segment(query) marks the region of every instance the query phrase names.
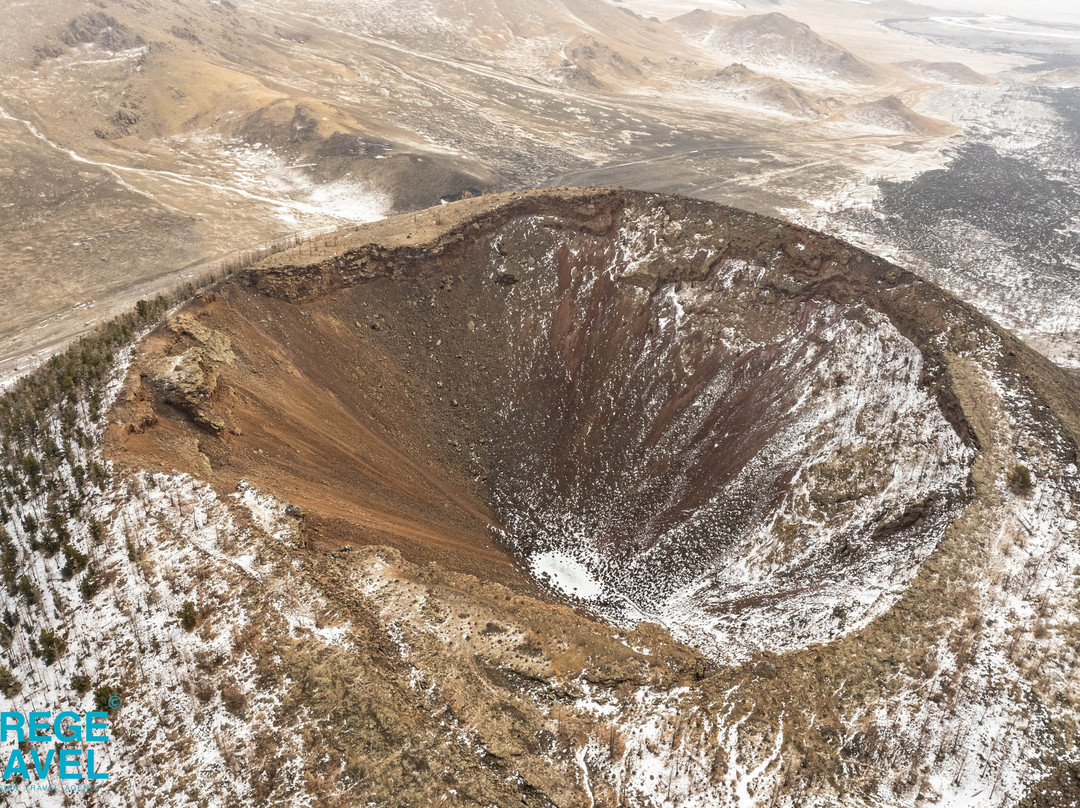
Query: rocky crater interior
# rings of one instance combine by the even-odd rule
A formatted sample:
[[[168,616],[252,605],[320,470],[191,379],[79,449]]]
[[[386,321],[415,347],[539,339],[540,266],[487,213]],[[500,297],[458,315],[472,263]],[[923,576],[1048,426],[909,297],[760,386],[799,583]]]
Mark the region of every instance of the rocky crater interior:
[[[894,267],[820,234],[711,203],[621,191],[583,190],[485,197],[381,222],[282,254],[201,294],[142,341],[106,441],[112,459],[135,466],[187,471],[229,491],[242,479],[296,506],[312,553],[369,543],[394,545],[412,561],[426,561],[573,602],[615,623],[651,621],[718,660],[824,641],[863,624],[890,605],[938,542],[965,498],[974,440],[952,393],[937,334],[941,323],[970,315],[966,307]]]

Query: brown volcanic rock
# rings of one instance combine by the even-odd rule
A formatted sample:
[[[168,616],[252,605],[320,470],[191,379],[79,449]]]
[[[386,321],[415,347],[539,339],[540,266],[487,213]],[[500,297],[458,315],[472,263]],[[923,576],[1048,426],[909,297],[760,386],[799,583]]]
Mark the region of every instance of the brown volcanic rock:
[[[711,203],[623,191],[585,189],[483,197],[366,226],[278,256],[221,284],[145,339],[108,440],[113,457],[130,464],[200,473],[228,491],[242,478],[303,508],[309,545],[316,549],[359,543],[396,545],[411,562],[427,561],[521,587],[523,563],[560,594],[576,595],[614,619],[662,610],[678,637],[706,649],[785,648],[834,637],[915,572],[963,501],[973,434],[952,387],[946,352],[1005,336],[971,309],[908,273],[824,235]],[[191,375],[198,408],[169,397],[168,369],[189,366],[194,345],[203,382]],[[753,559],[750,580],[733,577],[743,558]],[[209,358],[210,345],[226,346],[232,361]],[[839,613],[826,604],[858,598]]]

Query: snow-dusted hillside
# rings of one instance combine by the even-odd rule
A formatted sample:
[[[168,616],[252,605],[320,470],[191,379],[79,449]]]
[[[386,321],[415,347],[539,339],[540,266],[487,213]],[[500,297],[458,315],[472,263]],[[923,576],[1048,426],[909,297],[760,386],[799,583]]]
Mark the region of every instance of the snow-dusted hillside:
[[[825,80],[842,86],[846,84],[874,84],[881,81],[881,76],[873,66],[834,43],[825,39],[804,24],[778,12],[743,17],[723,16],[699,8],[672,20],[670,24],[689,38],[733,61],[741,62],[754,69],[792,79],[806,81]]]
[[[87,710],[118,696],[103,766],[112,776],[92,804],[669,806],[830,805],[1015,805],[1032,796],[1065,800],[1077,766],[1079,413],[1074,381],[969,308],[908,273],[814,232],[691,199],[609,191],[561,191],[473,200],[327,237],[232,278],[174,312],[131,350],[136,330],[161,318],[163,303],[150,303],[121,327],[46,366],[3,398],[4,709]],[[64,804],[62,794],[15,794],[15,804]]]

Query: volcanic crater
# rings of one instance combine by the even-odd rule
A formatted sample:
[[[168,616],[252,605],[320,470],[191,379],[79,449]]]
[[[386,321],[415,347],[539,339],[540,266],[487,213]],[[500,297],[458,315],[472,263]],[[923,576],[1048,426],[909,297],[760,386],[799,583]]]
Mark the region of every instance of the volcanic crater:
[[[429,562],[565,602],[615,623],[655,622],[714,658],[734,659],[829,639],[863,624],[895,601],[964,503],[976,441],[951,388],[947,357],[976,313],[930,284],[839,241],[799,227],[704,201],[610,189],[570,189],[479,197],[349,230],[280,254],[199,294],[143,339],[112,417],[106,445],[112,459],[132,467],[187,471],[229,493],[243,480],[293,505],[308,553],[327,553],[362,544],[391,544],[412,561]]]

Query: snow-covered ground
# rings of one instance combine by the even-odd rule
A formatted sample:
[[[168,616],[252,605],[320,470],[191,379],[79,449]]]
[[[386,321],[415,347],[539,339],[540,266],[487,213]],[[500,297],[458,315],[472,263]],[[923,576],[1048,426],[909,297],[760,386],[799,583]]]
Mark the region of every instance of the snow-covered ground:
[[[109,716],[110,742],[96,746],[96,766],[111,776],[95,797],[97,804],[123,806],[149,797],[160,804],[221,803],[252,800],[250,780],[239,776],[234,761],[245,755],[261,731],[275,735],[283,764],[279,787],[295,794],[295,805],[311,804],[302,792],[301,749],[294,731],[274,724],[283,691],[262,679],[256,657],[243,647],[252,632],[281,632],[339,644],[346,640],[342,629],[315,628],[309,612],[318,599],[274,557],[273,547],[289,545],[296,527],[280,504],[243,484],[232,498],[221,499],[210,486],[183,474],[114,474],[104,491],[88,486],[81,516],[67,521],[72,545],[86,554],[99,590],[88,598],[81,590],[81,574],[66,581],[61,573],[63,553],[50,558],[33,549],[23,519],[32,514],[45,524],[44,499],[14,506],[4,526],[20,559],[17,564],[36,594],[35,604],[5,590],[0,596],[3,610],[14,616],[10,644],[5,655],[20,686],[17,693],[4,700],[5,710],[94,711],[96,689],[109,685],[123,704]],[[11,805],[68,805],[54,766],[48,780],[57,790],[7,793],[4,799]],[[39,631],[53,630],[66,639],[66,648],[51,665],[32,650]],[[95,446],[103,425],[86,420],[82,424],[94,441],[77,463],[103,462]],[[185,601],[194,602],[199,626],[191,633],[183,628],[178,615]],[[116,394],[127,361],[122,358],[105,404]],[[279,580],[269,598],[265,584],[270,577]],[[75,689],[75,677],[87,677],[82,693]]]

